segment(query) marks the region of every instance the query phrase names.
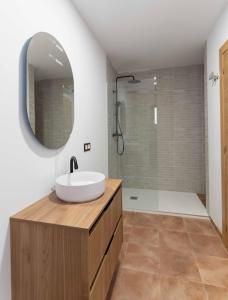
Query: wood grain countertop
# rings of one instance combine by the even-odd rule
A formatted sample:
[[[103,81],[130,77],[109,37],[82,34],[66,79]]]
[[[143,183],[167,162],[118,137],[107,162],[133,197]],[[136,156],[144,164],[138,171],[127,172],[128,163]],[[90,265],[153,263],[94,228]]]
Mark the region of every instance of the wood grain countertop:
[[[106,186],[104,194],[96,200],[90,202],[82,203],[70,203],[64,202],[57,198],[56,193],[54,192],[45,197],[26,208],[11,217],[11,221],[26,221],[52,224],[77,228],[84,230],[89,230],[93,225],[96,221],[104,209],[111,199],[114,194],[121,185],[122,181],[118,179],[106,179]]]

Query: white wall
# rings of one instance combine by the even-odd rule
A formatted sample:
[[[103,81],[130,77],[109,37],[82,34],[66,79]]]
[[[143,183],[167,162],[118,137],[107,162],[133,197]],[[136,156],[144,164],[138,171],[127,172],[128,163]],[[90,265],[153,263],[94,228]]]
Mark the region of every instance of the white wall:
[[[212,87],[209,81],[207,85],[208,103],[208,134],[209,175],[209,213],[211,217],[221,232],[222,230],[222,211],[221,188],[221,144],[220,137],[221,139],[220,130],[220,86],[219,82],[214,86]],[[207,43],[207,78],[211,71],[218,73],[220,72],[219,65],[219,49],[225,42],[228,38],[228,5],[218,20],[208,38]]]
[[[69,0],[41,0],[37,1],[25,0],[7,0],[1,5],[0,14],[0,34],[1,38],[0,55],[0,194],[0,300],[10,300],[10,275],[9,216],[50,192],[56,176],[69,169],[70,156],[74,154],[78,157],[79,169],[98,170],[107,174],[108,165],[107,142],[107,102],[106,79],[106,56],[79,16]],[[23,79],[23,70],[22,49],[27,40],[38,31],[45,31],[55,36],[65,48],[72,65],[75,82],[75,126],[71,137],[67,145],[60,151],[49,151],[38,144],[30,135],[25,124],[22,113]],[[92,142],[92,152],[83,153],[83,142]]]

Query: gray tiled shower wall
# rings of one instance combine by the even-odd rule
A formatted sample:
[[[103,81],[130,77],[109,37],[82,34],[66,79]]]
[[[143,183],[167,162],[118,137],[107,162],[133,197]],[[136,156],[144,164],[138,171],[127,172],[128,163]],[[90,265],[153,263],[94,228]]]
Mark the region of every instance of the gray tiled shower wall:
[[[136,76],[143,81],[139,85],[130,86],[126,81],[120,83],[119,96],[121,103],[121,122],[124,133],[126,146],[126,150],[123,156],[119,157],[119,163],[110,163],[110,173],[112,174],[112,168],[119,168],[115,174],[122,178],[126,187],[190,192],[205,193],[205,168],[204,145],[205,141],[204,132],[204,70],[203,65],[163,69],[154,71],[137,73]],[[158,124],[154,125],[154,106],[158,107]],[[153,78],[155,75],[158,79],[158,89],[154,92],[153,85]],[[109,152],[115,152],[115,144],[110,142],[109,145]],[[109,110],[109,118],[113,117],[112,112]]]

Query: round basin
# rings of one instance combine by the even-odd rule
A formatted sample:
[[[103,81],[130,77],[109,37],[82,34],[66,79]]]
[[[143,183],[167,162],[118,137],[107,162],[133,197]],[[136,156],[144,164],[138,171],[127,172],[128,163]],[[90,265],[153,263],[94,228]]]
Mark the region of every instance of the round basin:
[[[105,175],[101,173],[95,172],[80,171],[76,171],[73,173],[65,174],[57,178],[55,183],[56,193],[59,198],[64,201],[71,202],[82,202],[91,201],[96,199],[104,193],[105,189]]]

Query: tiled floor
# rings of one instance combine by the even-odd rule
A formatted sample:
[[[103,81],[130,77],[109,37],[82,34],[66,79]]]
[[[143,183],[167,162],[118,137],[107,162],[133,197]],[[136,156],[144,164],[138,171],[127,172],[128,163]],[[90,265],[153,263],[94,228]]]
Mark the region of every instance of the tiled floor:
[[[228,300],[228,254],[221,241],[219,236],[210,222],[202,219],[186,218],[165,215],[124,212],[124,241],[120,257],[120,263],[114,283],[113,289],[108,298],[112,300]]]

